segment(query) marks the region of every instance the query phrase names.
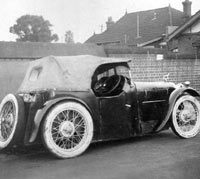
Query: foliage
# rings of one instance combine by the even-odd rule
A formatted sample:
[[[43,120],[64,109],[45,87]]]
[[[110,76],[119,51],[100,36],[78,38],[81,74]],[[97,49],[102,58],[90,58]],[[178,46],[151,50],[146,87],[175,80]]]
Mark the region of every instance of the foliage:
[[[75,43],[74,42],[73,32],[69,30],[70,31],[66,31],[65,36],[65,43],[71,44]]]
[[[47,42],[58,41],[58,35],[56,34],[52,34],[50,27],[52,27],[51,23],[47,20],[43,20],[45,19],[41,16],[31,15],[24,15],[17,19],[16,24],[15,24],[11,27],[10,28],[10,32],[17,35],[19,37],[15,40],[17,41],[30,42]]]

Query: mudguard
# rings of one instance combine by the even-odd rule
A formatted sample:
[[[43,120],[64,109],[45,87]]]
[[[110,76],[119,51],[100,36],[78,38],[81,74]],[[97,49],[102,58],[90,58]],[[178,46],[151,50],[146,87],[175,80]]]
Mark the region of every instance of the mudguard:
[[[169,107],[166,115],[164,119],[161,124],[160,124],[156,130],[156,132],[157,132],[161,131],[164,126],[166,125],[169,120],[174,106],[176,101],[177,101],[178,97],[185,93],[187,93],[191,95],[192,96],[200,96],[200,94],[194,89],[190,87],[181,86],[181,87],[176,88],[171,94],[169,100]]]
[[[38,134],[41,123],[43,119],[47,113],[52,107],[58,103],[63,102],[61,101],[66,101],[70,100],[71,101],[75,101],[83,105],[90,113],[92,116],[92,113],[89,107],[86,103],[79,99],[71,97],[61,97],[59,98],[58,98],[48,101],[45,103],[43,108],[38,110],[35,116],[33,123],[33,127],[30,137],[28,141],[30,143],[34,142]]]

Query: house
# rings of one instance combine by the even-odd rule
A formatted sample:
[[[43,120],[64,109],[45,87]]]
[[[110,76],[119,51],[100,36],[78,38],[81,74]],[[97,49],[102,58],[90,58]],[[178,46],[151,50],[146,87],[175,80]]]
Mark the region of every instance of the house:
[[[135,12],[131,13],[127,13],[116,22],[113,21],[111,17],[108,18],[107,25],[107,29],[103,33],[99,34],[93,34],[85,43],[94,43],[99,45],[112,44],[118,44],[132,46],[158,48],[162,48],[166,46],[165,41],[163,44],[163,39],[170,33],[187,20],[191,15],[191,3],[186,0],[183,4],[184,13],[175,9],[170,6],[162,8],[144,11]]]
[[[190,19],[180,26],[174,31],[170,34],[168,35],[166,40],[167,42],[168,50],[169,52],[173,52],[178,54],[187,55],[191,54],[190,55],[194,54],[197,56],[195,57],[200,57],[200,11],[199,11],[191,17],[190,18]]]

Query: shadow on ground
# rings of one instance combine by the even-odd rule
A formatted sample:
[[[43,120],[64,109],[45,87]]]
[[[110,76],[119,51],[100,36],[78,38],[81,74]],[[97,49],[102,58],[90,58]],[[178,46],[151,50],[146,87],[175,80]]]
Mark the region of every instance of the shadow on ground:
[[[174,140],[181,140],[175,136],[171,131],[166,131],[160,133],[143,136],[125,139],[110,141],[101,142],[93,143],[90,146],[85,152],[83,155],[88,155],[92,154],[96,152],[107,150],[112,150],[113,148],[126,146],[129,145],[146,144],[146,142],[157,143],[157,139],[158,140],[162,143],[166,143]],[[38,158],[44,159],[46,158],[54,160],[57,159],[57,158],[50,154],[48,150],[42,145],[35,145],[31,146],[21,147],[16,148],[8,149],[0,151],[0,155],[5,155],[9,156],[9,155],[18,157],[33,158]]]

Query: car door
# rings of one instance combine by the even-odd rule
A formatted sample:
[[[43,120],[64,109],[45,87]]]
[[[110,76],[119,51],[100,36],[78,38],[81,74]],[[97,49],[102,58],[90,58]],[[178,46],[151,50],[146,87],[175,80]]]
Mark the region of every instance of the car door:
[[[126,106],[126,95],[128,95],[124,92],[121,93],[121,94],[117,96],[107,97],[99,97],[99,106],[101,122],[101,127],[100,132],[101,130],[101,135],[102,139],[107,139],[124,138],[129,137],[131,133],[131,123],[130,114]]]
[[[125,138],[130,136],[131,130],[131,117],[130,106],[132,105],[128,105],[130,99],[127,98],[129,93],[128,93],[130,86],[125,79],[130,79],[129,67],[125,64],[107,64],[101,66],[97,69],[95,74],[93,78],[93,85],[97,84],[102,78],[107,78],[118,75],[122,77],[126,83],[124,81],[124,85],[125,84],[129,87],[128,90],[120,89],[122,90],[118,93],[113,93],[108,95],[104,95],[97,93],[94,92],[97,97],[98,102],[99,104],[100,122],[100,126],[101,138],[106,140],[108,139]],[[122,89],[124,86],[123,84]]]

